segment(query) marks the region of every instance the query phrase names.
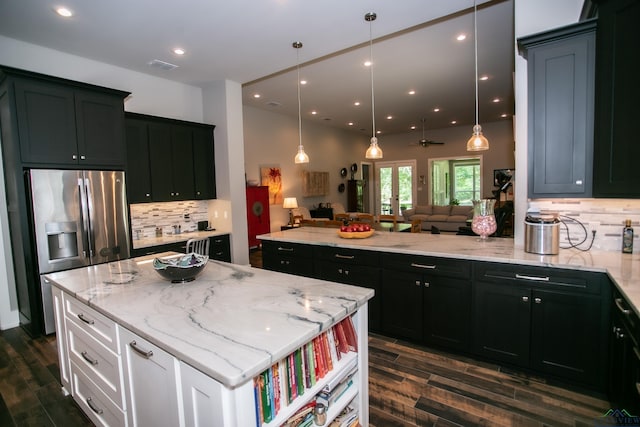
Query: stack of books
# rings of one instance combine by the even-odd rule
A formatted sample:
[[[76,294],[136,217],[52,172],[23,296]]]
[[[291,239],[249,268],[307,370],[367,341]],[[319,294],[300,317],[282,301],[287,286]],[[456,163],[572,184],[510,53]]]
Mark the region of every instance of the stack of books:
[[[292,403],[295,399],[304,394],[305,390],[315,386],[317,382],[325,377],[342,358],[344,354],[358,350],[355,328],[351,317],[348,316],[328,330],[322,333],[287,356],[254,378],[254,392],[256,404],[256,421],[259,426],[275,419],[281,409]],[[289,419],[296,417],[297,422],[291,426],[305,426],[310,417],[312,423],[313,411],[315,404],[315,399],[311,399],[309,403]],[[330,386],[329,392],[338,386],[329,382],[325,389]],[[353,383],[353,378],[349,375],[351,382],[344,390]],[[303,414],[304,410],[309,411]]]

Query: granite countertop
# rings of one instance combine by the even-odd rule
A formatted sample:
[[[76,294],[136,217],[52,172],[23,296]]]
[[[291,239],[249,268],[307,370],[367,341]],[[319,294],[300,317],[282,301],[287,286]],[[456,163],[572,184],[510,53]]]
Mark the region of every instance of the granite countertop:
[[[195,281],[183,284],[173,284],[162,278],[153,270],[152,261],[155,256],[170,256],[176,253],[160,254],[48,274],[54,285],[130,330],[230,388],[235,387],[251,379],[337,321],[354,312],[375,294],[371,289],[344,285],[211,260]]]
[[[389,252],[435,256],[460,259],[563,268],[601,272],[606,272],[620,291],[632,305],[636,312],[640,315],[640,253],[626,254],[617,252],[592,250],[586,252],[575,249],[561,249],[557,255],[540,255],[528,253],[521,248],[515,248],[513,239],[505,238],[491,238],[481,242],[477,236],[466,236],[450,234],[375,232],[373,236],[363,239],[344,239],[338,236],[336,229],[326,229],[315,227],[303,227],[298,229],[287,230],[258,236],[258,239],[317,245],[333,246]]]
[[[194,238],[211,237],[230,233],[227,231],[213,230],[207,231],[186,231],[179,234],[166,234],[166,233],[159,237],[154,236],[150,237],[145,237],[138,239],[133,238],[132,243],[133,245],[133,249],[137,249],[181,242],[185,242],[190,239]]]

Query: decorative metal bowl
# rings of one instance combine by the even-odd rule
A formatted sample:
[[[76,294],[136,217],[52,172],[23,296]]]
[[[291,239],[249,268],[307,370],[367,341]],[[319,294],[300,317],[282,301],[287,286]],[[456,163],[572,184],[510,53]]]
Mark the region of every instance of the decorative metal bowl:
[[[171,281],[171,283],[184,283],[192,281],[203,271],[207,264],[208,260],[208,256],[200,255],[196,253],[190,253],[183,256],[168,258],[155,258],[153,262],[153,266],[156,272],[166,279]]]

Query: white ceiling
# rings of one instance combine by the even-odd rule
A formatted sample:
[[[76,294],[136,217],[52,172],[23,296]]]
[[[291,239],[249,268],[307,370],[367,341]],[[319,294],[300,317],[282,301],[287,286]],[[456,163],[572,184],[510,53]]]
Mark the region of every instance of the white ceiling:
[[[410,125],[417,125],[420,134],[421,118],[426,117],[426,129],[447,127],[452,120],[471,125],[474,121],[473,0],[326,0],[313,2],[302,0],[244,0],[224,1],[202,0],[111,0],[107,1],[67,0],[0,0],[0,34],[13,38],[141,72],[196,86],[215,80],[228,79],[243,84],[243,103],[297,117],[296,66],[298,52],[301,76],[310,82],[301,88],[303,118],[338,127],[371,133],[371,93],[369,69],[362,65],[369,56],[369,23],[364,20],[366,12],[375,12],[378,18],[372,23],[376,125],[383,135],[407,131]],[[479,75],[487,74],[491,79],[479,83],[480,123],[499,120],[501,114],[513,115],[513,0],[478,1],[478,35]],[[69,20],[57,16],[52,9],[63,4],[75,13]],[[147,64],[155,59],[178,65],[176,69],[164,71]],[[457,42],[454,37],[463,31],[469,35],[465,42]],[[180,46],[186,50],[185,56],[177,56],[171,50]],[[291,45],[299,40],[305,45],[297,52]],[[416,89],[416,95],[408,97],[408,89]],[[430,111],[435,106],[442,108],[438,114]],[[352,106],[355,100],[361,101],[361,107]],[[252,97],[257,92],[263,96],[257,100]],[[316,116],[309,115],[312,109],[319,111]],[[349,120],[355,123],[353,127],[346,126]],[[497,97],[500,103],[490,102]]]

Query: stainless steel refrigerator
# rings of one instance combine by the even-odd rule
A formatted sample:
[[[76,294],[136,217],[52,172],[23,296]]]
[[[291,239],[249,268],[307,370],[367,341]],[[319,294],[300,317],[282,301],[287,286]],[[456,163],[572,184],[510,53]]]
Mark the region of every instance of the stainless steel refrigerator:
[[[29,174],[38,262],[44,314],[45,333],[49,334],[55,331],[51,290],[51,286],[43,276],[47,273],[129,258],[129,226],[124,171],[52,170],[32,169]]]

